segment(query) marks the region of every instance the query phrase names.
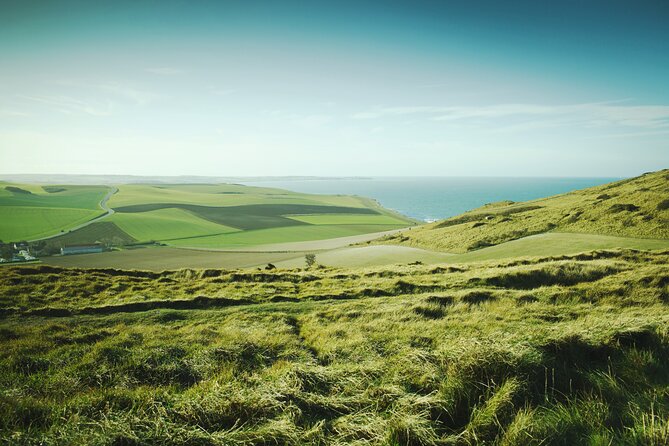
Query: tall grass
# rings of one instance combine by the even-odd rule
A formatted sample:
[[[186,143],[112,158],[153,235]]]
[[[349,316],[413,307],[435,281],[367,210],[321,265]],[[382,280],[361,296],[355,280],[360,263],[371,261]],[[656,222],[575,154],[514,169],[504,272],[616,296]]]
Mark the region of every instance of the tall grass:
[[[426,445],[667,444],[669,429],[669,310],[663,298],[669,284],[668,254],[621,251],[597,255],[444,268],[414,265],[393,269],[282,271],[181,271],[164,273],[11,268],[0,279],[0,294],[5,312],[0,321],[0,440],[6,444],[342,445]],[[178,302],[177,306],[127,307],[128,302]],[[202,307],[203,298],[221,300],[222,304]]]

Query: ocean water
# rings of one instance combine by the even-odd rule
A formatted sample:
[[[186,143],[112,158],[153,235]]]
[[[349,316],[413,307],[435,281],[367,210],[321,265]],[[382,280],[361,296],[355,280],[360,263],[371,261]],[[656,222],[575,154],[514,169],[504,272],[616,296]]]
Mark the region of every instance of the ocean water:
[[[339,179],[271,180],[243,183],[249,185],[280,188],[299,192],[321,194],[346,194],[363,196],[375,199],[385,207],[419,220],[432,221],[453,216],[491,202],[506,200],[522,201],[545,197],[615,181],[620,178],[585,178],[579,177],[547,178],[471,177],[376,177],[367,179]]]

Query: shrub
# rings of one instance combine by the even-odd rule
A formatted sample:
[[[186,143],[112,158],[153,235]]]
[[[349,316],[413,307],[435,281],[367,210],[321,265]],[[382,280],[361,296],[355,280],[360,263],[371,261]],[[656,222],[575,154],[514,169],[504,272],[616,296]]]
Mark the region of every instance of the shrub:
[[[657,209],[660,210],[665,210],[669,209],[669,199],[666,199],[657,204]]]
[[[641,209],[637,206],[633,204],[614,204],[609,208],[611,212],[616,213],[622,212],[624,211],[631,212],[635,212]]]

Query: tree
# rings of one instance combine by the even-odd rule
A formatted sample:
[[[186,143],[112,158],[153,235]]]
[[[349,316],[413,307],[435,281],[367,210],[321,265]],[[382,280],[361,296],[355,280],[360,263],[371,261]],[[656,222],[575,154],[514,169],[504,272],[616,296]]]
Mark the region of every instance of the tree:
[[[305,260],[307,268],[309,268],[313,267],[316,263],[316,258],[315,254],[311,253],[305,255]]]
[[[0,258],[3,258],[7,260],[11,260],[14,251],[12,246],[9,242],[8,244],[4,244],[0,245]]]

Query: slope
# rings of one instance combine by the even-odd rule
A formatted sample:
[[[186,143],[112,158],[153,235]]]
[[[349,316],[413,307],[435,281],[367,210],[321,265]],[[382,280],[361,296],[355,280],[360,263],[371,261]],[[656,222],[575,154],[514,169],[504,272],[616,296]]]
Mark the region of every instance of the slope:
[[[669,170],[664,170],[608,184],[541,199],[519,203],[509,201],[489,204],[461,215],[383,238],[379,243],[397,244],[456,253],[463,253],[500,244],[532,235],[555,232],[608,235],[612,236],[657,239],[669,239]]]

